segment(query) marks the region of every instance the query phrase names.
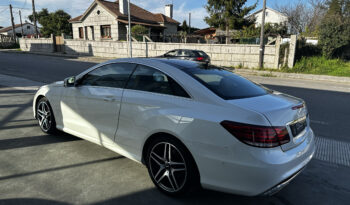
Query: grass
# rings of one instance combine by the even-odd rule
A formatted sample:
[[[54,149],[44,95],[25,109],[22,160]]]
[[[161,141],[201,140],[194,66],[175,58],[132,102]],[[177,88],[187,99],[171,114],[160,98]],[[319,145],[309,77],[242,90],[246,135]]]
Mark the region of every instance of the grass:
[[[350,77],[350,62],[346,62],[340,59],[326,59],[328,58],[317,56],[319,57],[303,57],[300,61],[296,62],[295,66],[291,69],[285,68],[281,70],[282,72],[297,73],[313,74],[324,75],[339,76]]]
[[[260,76],[265,77],[276,77],[278,76],[271,74],[273,73],[266,73],[264,74],[260,74]]]

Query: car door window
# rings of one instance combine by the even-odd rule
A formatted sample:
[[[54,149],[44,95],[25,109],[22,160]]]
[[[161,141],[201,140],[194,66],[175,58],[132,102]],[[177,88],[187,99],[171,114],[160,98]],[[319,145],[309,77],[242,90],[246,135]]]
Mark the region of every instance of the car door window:
[[[184,50],[179,50],[178,52],[178,56],[183,57],[189,56],[188,55],[188,53]]]
[[[144,91],[156,93],[165,94],[189,98],[189,96],[183,88],[176,82],[172,78],[161,72],[157,70],[143,65],[139,65],[134,72],[131,77],[126,88],[129,89]]]
[[[164,55],[167,56],[172,57],[177,55],[177,51],[175,50],[171,51],[170,51]]]
[[[113,64],[110,64],[102,66],[86,74],[78,84],[84,86],[88,85],[91,86],[112,87],[117,88],[124,88],[131,74],[135,68],[136,66],[135,64],[123,63],[117,63]]]

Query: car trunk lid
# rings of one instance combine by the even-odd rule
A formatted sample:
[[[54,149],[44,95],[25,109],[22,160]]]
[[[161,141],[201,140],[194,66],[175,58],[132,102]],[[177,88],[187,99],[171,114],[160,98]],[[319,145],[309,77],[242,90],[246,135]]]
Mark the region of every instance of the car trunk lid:
[[[289,132],[290,140],[288,143],[281,145],[282,150],[286,151],[300,144],[304,139],[304,134],[308,128],[308,124],[307,110],[304,101],[301,99],[278,92],[273,92],[273,93],[261,96],[255,97],[232,100],[227,101],[231,104],[253,110],[262,114],[268,119],[272,126],[285,126]]]

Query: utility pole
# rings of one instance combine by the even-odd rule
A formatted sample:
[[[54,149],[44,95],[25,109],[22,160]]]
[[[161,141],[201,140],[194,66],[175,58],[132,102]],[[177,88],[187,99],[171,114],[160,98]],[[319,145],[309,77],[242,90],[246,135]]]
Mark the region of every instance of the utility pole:
[[[189,13],[189,35],[191,32],[191,13]]]
[[[16,37],[15,28],[13,15],[12,10],[12,6],[10,3],[9,7],[10,7],[11,20],[12,26],[12,31],[13,39],[16,43]]]
[[[39,36],[38,31],[37,24],[36,15],[35,8],[35,4],[34,0],[32,0],[32,4],[33,16],[35,31],[36,37],[38,37]]]
[[[131,30],[131,21],[130,6],[130,0],[128,0],[128,28],[129,44],[129,55],[131,59],[132,57],[132,45]]]
[[[24,34],[22,21],[21,14],[21,10],[19,10],[20,21],[21,29],[22,39],[24,36]]]
[[[261,26],[260,42],[259,57],[259,68],[263,68],[264,49],[264,28],[266,12],[266,0],[264,0],[263,5],[262,19]]]

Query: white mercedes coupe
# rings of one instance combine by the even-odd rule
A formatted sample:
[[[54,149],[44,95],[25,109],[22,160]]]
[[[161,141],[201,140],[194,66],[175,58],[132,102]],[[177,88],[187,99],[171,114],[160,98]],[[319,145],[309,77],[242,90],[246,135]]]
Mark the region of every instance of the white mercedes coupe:
[[[40,88],[35,95],[33,103],[34,116],[38,121],[43,132],[52,133],[58,129],[100,145],[147,166],[150,176],[156,187],[163,192],[172,195],[182,194],[200,187],[231,193],[250,196],[261,195],[272,195],[289,183],[311,160],[315,152],[314,135],[310,125],[306,106],[303,100],[265,88],[225,69],[211,65],[179,60],[142,58],[113,60],[97,65],[78,75]]]

